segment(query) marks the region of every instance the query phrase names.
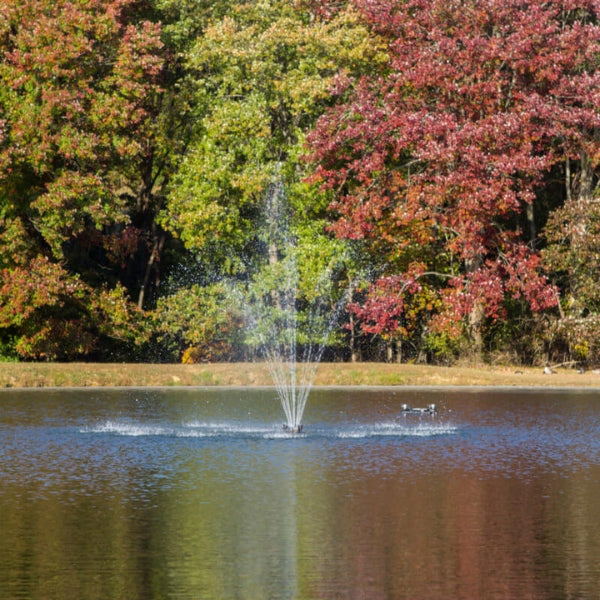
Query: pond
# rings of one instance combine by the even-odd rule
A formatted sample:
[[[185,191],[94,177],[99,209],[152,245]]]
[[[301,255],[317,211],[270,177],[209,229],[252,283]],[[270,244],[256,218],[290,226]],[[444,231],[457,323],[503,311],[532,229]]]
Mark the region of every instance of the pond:
[[[600,393],[596,391],[374,389],[313,389],[305,413],[303,434],[290,436],[282,430],[283,414],[272,390],[210,389],[158,390],[140,389],[0,391],[0,598],[34,600],[307,599],[542,599],[597,598],[600,587]],[[439,407],[436,415],[402,414],[400,405],[425,406],[433,402]]]

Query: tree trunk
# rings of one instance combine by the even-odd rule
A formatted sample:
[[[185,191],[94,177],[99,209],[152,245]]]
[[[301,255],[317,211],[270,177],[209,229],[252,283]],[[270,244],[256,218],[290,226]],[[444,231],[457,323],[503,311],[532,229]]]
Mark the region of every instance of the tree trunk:
[[[537,239],[537,233],[535,221],[535,215],[533,202],[531,202],[526,205],[526,216],[529,229],[529,240],[532,247],[534,247]]]
[[[356,326],[354,316],[351,312],[349,318],[349,328],[350,334],[349,341],[349,345],[351,356],[351,362],[354,363],[358,362],[359,358],[358,353],[356,347],[356,335],[355,328]]]
[[[403,361],[403,347],[402,340],[397,340],[396,343],[396,363],[401,364]]]
[[[581,201],[591,199],[594,191],[594,171],[588,156],[583,150],[581,151],[580,168],[578,187],[578,200]]]
[[[468,316],[468,330],[472,345],[472,352],[477,360],[481,360],[483,353],[483,327],[485,319],[485,310],[483,302],[479,299],[475,299],[474,303]],[[480,255],[464,261],[468,273],[473,273],[481,266],[483,259]]]
[[[158,287],[160,277],[157,264],[160,260],[160,256],[164,246],[166,236],[162,229],[159,233],[155,233],[152,250],[148,259],[138,297],[137,305],[140,310],[143,309],[149,287],[151,275],[154,269],[155,275],[155,286]]]
[[[471,340],[473,353],[477,360],[481,360],[483,353],[483,326],[485,319],[485,310],[481,301],[476,301],[468,317],[469,329],[469,333]]]
[[[572,199],[572,185],[571,166],[569,157],[567,156],[565,166],[565,178],[566,196],[566,200],[569,201]]]

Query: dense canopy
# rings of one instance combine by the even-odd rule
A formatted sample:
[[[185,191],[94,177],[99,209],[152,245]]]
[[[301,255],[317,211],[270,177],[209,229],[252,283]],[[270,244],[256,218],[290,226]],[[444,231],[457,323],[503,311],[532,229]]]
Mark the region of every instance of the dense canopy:
[[[258,281],[271,282],[266,212],[275,190],[282,190],[300,274],[298,310],[307,310],[327,271],[332,307],[351,289],[325,355],[332,359],[385,359],[447,362],[463,358],[532,363],[567,362],[596,363],[600,357],[600,201],[597,187],[600,149],[600,3],[590,0],[415,0],[284,1],[155,0],[0,0],[0,359],[53,360],[238,360],[256,357],[251,335],[245,332],[239,297]]]

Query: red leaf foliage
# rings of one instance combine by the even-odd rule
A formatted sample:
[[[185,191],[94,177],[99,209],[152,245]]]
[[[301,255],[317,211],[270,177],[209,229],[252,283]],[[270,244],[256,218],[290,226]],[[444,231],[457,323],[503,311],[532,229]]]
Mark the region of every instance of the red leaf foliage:
[[[94,290],[77,276],[69,274],[61,264],[54,263],[43,257],[36,257],[26,265],[0,271],[0,329],[5,329],[13,333],[16,339],[15,349],[23,358],[52,360],[61,359],[71,359],[87,355],[97,349],[102,337],[133,342],[144,339],[143,316],[126,298],[121,287],[111,290]]]
[[[577,161],[583,151],[597,157],[599,145],[594,133],[600,125],[600,74],[596,68],[600,47],[600,3],[590,0],[355,0],[376,33],[387,38],[390,57],[389,72],[340,84],[340,102],[321,118],[310,139],[317,180],[336,192],[333,229],[338,236],[365,240],[387,265],[388,274],[407,282],[415,246],[429,249],[427,269],[443,272],[441,295],[446,307],[437,322],[447,324],[469,313],[478,302],[492,319],[501,316],[506,298],[524,298],[532,310],[541,310],[556,304],[556,293],[539,272],[539,260],[520,230],[521,212],[533,201],[550,168],[567,156]],[[402,311],[402,295],[382,279],[363,310],[384,329],[390,316]]]

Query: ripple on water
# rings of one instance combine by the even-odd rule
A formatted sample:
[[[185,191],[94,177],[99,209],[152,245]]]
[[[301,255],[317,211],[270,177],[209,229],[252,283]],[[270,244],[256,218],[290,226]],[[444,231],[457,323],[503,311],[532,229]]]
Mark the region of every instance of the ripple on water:
[[[303,439],[312,438],[355,439],[398,437],[427,437],[456,434],[458,430],[457,426],[446,423],[414,423],[384,422],[365,425],[340,425],[329,427],[317,424],[308,426],[302,434],[296,434],[284,431],[279,424],[243,424],[235,422],[212,422],[194,421],[178,425],[153,424],[133,422],[109,421],[97,425],[81,428],[79,433],[86,434],[111,435],[129,437],[157,437],[200,438],[221,437],[278,439]]]

